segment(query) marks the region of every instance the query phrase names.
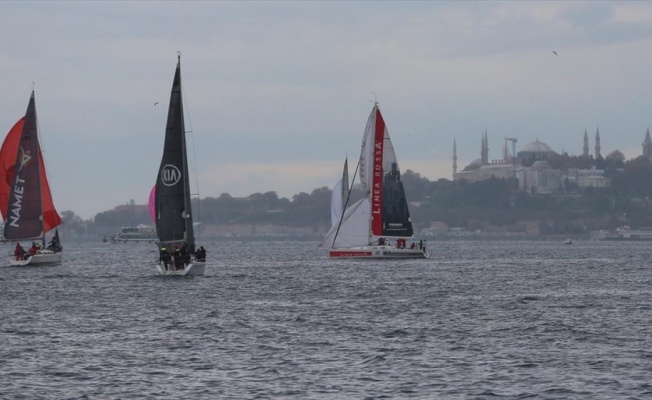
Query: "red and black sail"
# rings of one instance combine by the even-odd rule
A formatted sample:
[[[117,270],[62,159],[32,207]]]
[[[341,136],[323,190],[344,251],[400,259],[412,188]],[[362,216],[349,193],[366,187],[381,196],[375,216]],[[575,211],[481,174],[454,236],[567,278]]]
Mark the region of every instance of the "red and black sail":
[[[4,235],[6,239],[28,239],[41,237],[47,232],[60,224],[61,220],[54,206],[46,174],[38,137],[36,109],[34,92],[32,92],[25,117],[21,118],[9,132],[0,151],[0,207],[5,223]]]

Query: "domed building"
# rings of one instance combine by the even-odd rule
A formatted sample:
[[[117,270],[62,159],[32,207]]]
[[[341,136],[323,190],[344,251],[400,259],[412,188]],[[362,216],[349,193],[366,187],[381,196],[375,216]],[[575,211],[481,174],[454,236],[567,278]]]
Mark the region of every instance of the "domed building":
[[[527,166],[532,166],[535,162],[545,160],[552,156],[557,154],[552,148],[545,143],[537,140],[524,146],[523,146],[522,150],[517,153],[517,157],[521,162],[522,165]]]
[[[519,185],[521,189],[528,193],[533,195],[538,194],[549,194],[560,190],[562,184],[561,177],[561,171],[557,169],[552,169],[549,163],[544,160],[539,160],[534,162],[530,168],[524,168],[519,174]],[[539,143],[546,145],[540,142]]]
[[[575,168],[565,170],[553,169],[550,163],[553,157],[558,155],[549,145],[538,140],[524,145],[514,159],[515,143],[518,141],[514,138],[505,138],[502,159],[489,161],[489,150],[487,133],[486,130],[482,136],[480,158],[472,162],[460,172],[457,171],[457,149],[455,140],[453,147],[453,180],[466,180],[470,182],[476,182],[493,178],[506,179],[517,178],[519,182],[519,189],[533,195],[544,195],[557,192],[561,189],[566,181],[576,184],[580,187],[608,187],[610,183],[609,179],[604,176],[604,170],[593,169],[587,170],[582,170]],[[652,160],[652,137],[648,130],[643,145],[643,154]],[[601,151],[599,130],[596,130],[594,159],[602,158]],[[589,157],[589,148],[588,135],[585,129],[584,138],[583,157]],[[508,141],[512,141],[513,149],[511,155],[508,146]]]

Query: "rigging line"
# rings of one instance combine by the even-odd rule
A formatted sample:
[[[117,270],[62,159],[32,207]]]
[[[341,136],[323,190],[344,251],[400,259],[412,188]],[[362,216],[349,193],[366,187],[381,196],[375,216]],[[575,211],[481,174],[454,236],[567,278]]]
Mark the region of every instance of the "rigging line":
[[[199,189],[197,167],[197,161],[194,136],[194,131],[192,125],[187,98],[185,91],[185,88],[182,84],[181,88],[182,94],[185,111],[190,129],[185,132],[190,133],[191,139],[191,144],[193,156],[191,165],[192,165],[193,172],[197,193],[191,193],[191,195],[196,195],[198,199],[197,214],[197,221],[201,221],[201,209],[200,204],[201,200],[199,194]]]

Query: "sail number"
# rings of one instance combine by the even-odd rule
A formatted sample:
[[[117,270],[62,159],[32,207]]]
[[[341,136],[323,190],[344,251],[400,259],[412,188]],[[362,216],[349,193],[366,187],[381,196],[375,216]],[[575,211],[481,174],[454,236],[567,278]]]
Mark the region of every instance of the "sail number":
[[[163,167],[161,171],[160,176],[162,183],[166,186],[173,186],[179,182],[181,178],[181,173],[179,169],[175,166],[170,164],[168,164]]]

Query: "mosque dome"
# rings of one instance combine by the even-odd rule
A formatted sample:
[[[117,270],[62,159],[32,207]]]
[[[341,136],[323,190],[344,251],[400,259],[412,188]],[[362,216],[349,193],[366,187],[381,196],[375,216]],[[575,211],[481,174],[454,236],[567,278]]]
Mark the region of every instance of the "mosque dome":
[[[537,140],[533,142],[528,144],[527,144],[523,147],[521,151],[523,152],[534,153],[555,153],[553,149],[545,143],[544,143]]]
[[[547,159],[552,156],[556,155],[556,152],[545,143],[544,143],[537,140],[524,146],[523,146],[522,150],[517,153],[517,158],[521,161],[522,165],[527,166],[531,166],[534,162]]]
[[[473,160],[469,165],[469,167],[476,166],[481,166],[482,162],[481,163],[481,159],[475,159],[477,160]]]

